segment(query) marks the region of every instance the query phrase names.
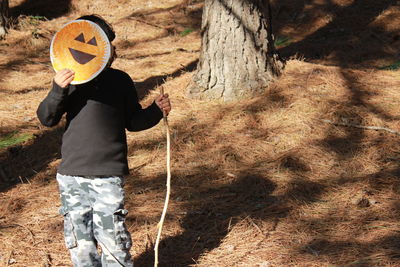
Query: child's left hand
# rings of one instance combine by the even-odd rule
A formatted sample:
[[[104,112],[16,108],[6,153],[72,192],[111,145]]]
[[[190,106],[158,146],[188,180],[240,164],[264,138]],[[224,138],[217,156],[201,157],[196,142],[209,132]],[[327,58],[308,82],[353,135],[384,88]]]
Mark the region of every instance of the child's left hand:
[[[155,101],[157,105],[165,115],[165,116],[169,116],[168,115],[171,110],[171,106],[168,94],[160,94],[155,100]]]

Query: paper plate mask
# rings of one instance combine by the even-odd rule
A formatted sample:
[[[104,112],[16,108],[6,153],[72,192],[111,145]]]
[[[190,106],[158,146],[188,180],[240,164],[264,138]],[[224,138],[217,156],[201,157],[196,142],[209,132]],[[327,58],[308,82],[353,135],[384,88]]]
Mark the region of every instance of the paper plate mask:
[[[53,68],[56,71],[66,68],[73,70],[75,74],[74,80],[70,84],[81,84],[89,81],[96,77],[107,65],[111,55],[111,46],[106,34],[104,32],[97,24],[87,20],[76,20],[68,23],[60,30],[55,35],[52,40],[50,48],[50,56]]]

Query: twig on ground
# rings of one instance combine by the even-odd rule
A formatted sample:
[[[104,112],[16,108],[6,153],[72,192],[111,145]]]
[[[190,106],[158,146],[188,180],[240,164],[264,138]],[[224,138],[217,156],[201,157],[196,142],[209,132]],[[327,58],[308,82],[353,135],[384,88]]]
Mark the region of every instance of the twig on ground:
[[[159,28],[165,30],[169,31],[168,30],[168,29],[164,27],[158,25],[147,21],[141,19],[135,18],[130,17],[129,19],[145,24],[146,24],[153,27]]]
[[[156,241],[154,249],[155,253],[155,259],[154,266],[157,267],[158,265],[158,248],[161,236],[162,229],[167,210],[170,196],[170,184],[171,178],[170,149],[170,134],[168,122],[165,112],[163,118],[164,122],[166,131],[167,141],[167,180],[166,184],[167,188],[166,196],[164,206],[161,217],[160,221],[158,224],[158,232]],[[164,89],[162,85],[161,87],[161,92],[162,96],[164,93]]]
[[[247,217],[248,221],[263,235],[265,236],[264,232],[260,229],[260,227],[250,218],[252,217]]]
[[[191,253],[192,253],[199,240],[201,239],[201,236],[198,236],[193,246],[192,245]]]
[[[393,134],[398,135],[400,135],[400,132],[384,127],[374,126],[366,126],[349,123],[335,122],[325,119],[320,119],[320,121],[331,124],[339,126],[353,127],[362,129],[375,130],[379,130],[386,131]]]
[[[229,223],[228,226],[227,231],[228,233],[231,229],[232,217],[230,217]]]

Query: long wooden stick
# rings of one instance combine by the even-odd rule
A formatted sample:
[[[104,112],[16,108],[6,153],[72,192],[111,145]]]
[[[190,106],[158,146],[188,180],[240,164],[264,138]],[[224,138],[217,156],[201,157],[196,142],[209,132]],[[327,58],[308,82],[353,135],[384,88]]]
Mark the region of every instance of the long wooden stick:
[[[167,139],[167,180],[166,184],[167,188],[166,196],[164,206],[161,217],[160,221],[157,226],[158,226],[158,232],[154,249],[155,253],[155,259],[154,266],[157,267],[158,265],[158,248],[161,236],[162,229],[167,210],[170,196],[171,182],[171,166],[170,161],[171,155],[170,150],[170,134],[168,122],[166,114],[164,112],[163,117],[163,119],[166,131]],[[161,87],[161,92],[162,96],[164,94],[164,90],[162,86]]]

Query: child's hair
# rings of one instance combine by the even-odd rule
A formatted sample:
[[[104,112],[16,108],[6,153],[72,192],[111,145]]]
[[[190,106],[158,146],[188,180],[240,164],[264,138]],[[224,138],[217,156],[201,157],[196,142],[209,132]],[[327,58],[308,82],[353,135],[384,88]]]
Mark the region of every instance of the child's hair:
[[[100,26],[107,36],[110,42],[112,42],[115,38],[115,33],[111,25],[104,19],[99,15],[93,14],[91,15],[85,15],[78,18],[77,20],[81,19],[84,20],[88,20],[93,22]]]

